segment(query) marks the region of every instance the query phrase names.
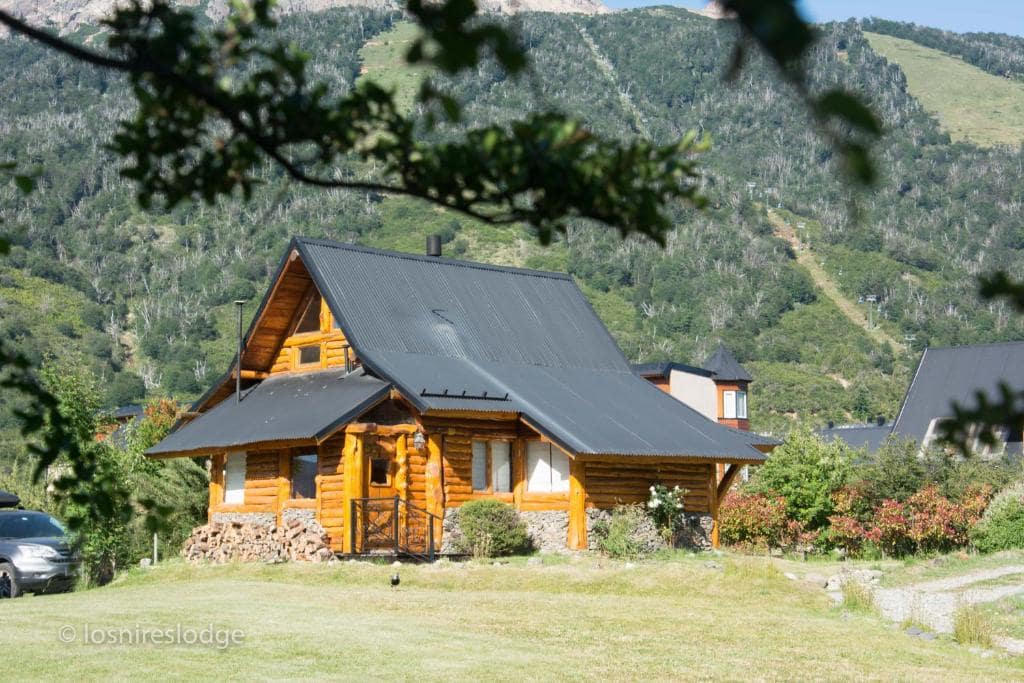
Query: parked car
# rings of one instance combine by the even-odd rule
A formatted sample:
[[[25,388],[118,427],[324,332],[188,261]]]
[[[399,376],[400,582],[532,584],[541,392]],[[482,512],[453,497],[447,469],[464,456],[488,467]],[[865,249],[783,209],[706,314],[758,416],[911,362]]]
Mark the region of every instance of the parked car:
[[[0,507],[0,599],[17,597],[24,593],[44,593],[63,592],[73,588],[81,566],[81,557],[71,544],[65,529],[59,521],[44,512]]]

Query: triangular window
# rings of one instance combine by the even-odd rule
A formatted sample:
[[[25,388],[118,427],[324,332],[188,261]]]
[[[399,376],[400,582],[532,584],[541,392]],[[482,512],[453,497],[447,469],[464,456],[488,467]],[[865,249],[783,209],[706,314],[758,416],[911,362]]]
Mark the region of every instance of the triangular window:
[[[319,293],[315,292],[310,298],[294,330],[294,334],[320,332],[321,297]]]

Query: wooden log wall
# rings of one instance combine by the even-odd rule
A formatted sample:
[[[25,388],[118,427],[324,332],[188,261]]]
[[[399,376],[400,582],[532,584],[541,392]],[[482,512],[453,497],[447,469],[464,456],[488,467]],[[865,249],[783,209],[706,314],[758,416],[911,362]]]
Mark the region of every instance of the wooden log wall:
[[[648,499],[651,485],[661,483],[670,488],[677,485],[689,491],[684,498],[686,511],[694,513],[711,513],[713,503],[711,489],[715,485],[714,466],[709,464],[650,459],[637,457],[612,460],[586,460],[585,478],[587,507],[609,509],[621,504],[645,503]]]
[[[278,508],[279,486],[279,451],[248,452],[246,463],[246,473],[244,497],[246,507],[261,511],[276,512]]]
[[[333,317],[325,300],[321,299],[320,332],[297,334],[285,338],[277,354],[270,370],[271,374],[301,370],[316,369],[316,365],[299,365],[299,347],[320,344],[320,368],[345,367],[345,349],[347,342],[344,333],[339,329],[333,328]],[[356,359],[354,350],[349,349],[350,360],[354,363]],[[301,309],[296,309],[292,316],[301,314]]]

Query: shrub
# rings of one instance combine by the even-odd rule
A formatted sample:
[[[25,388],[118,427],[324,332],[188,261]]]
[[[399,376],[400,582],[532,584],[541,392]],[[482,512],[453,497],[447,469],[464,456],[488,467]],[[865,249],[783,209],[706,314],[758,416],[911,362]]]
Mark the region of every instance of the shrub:
[[[619,506],[614,509],[609,519],[597,521],[592,531],[600,550],[611,557],[619,559],[631,559],[652,553],[662,548],[664,544],[662,537],[653,521],[639,504],[629,506]]]
[[[731,492],[724,499],[719,510],[719,527],[721,539],[726,543],[754,547],[782,547],[791,531],[787,514],[786,500],[780,496],[773,497],[758,493],[743,493]]]
[[[461,552],[469,553],[476,557],[491,557],[528,552],[531,546],[525,523],[521,520],[513,507],[497,500],[478,500],[465,503],[460,509],[458,516],[459,529],[461,534],[458,544]]]
[[[982,552],[992,552],[1009,549],[1024,548],[1024,481],[1005,490],[995,497],[976,526],[970,532],[971,539],[977,549]]]
[[[969,530],[981,514],[975,505],[968,506],[951,501],[940,494],[937,485],[928,485],[909,498],[908,503],[911,513],[909,535],[919,552],[947,552],[953,549],[967,544]]]
[[[684,503],[684,497],[685,491],[678,486],[670,489],[660,483],[650,487],[650,494],[647,506],[649,514],[662,535],[669,544],[674,547],[677,534],[685,522]]]
[[[892,500],[886,500],[876,509],[872,523],[872,528],[866,534],[867,538],[878,546],[887,554],[893,556],[901,556],[913,552],[914,545],[910,535],[910,521],[905,504]]]
[[[988,617],[978,605],[965,605],[958,608],[954,613],[953,617],[954,639],[958,642],[965,645],[976,645],[989,648],[992,644],[992,625]]]
[[[869,613],[874,611],[874,598],[871,589],[867,586],[857,581],[851,580],[847,580],[842,585],[843,607],[851,611]]]
[[[791,434],[784,444],[775,449],[764,465],[760,467],[754,478],[752,490],[758,493],[783,496],[789,515],[811,529],[823,527],[833,511],[832,493],[844,483],[849,469],[850,450],[842,442],[827,443],[807,430],[802,429]]]

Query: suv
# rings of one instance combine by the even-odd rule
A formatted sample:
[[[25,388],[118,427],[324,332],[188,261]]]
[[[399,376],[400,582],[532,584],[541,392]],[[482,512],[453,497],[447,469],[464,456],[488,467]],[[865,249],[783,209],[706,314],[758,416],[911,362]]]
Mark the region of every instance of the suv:
[[[72,589],[78,576],[82,560],[70,543],[65,529],[57,520],[46,513],[19,509],[0,508],[0,599],[17,597],[26,592],[36,593],[63,592]]]

